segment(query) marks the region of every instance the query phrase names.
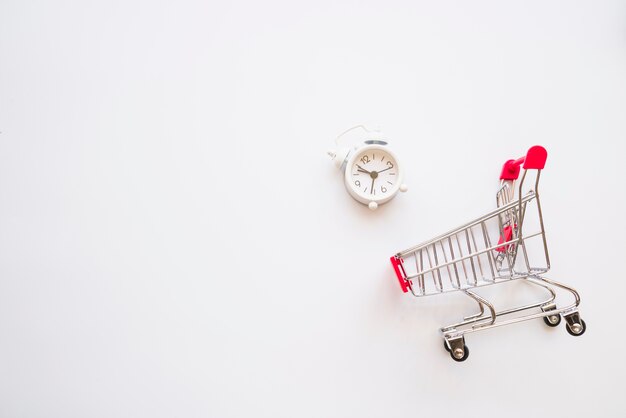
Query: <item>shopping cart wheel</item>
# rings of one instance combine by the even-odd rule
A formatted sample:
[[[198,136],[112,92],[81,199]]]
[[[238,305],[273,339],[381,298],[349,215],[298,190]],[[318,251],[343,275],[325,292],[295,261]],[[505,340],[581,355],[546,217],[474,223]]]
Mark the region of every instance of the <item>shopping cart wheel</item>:
[[[444,348],[449,354],[451,352],[450,347],[449,349],[448,344],[446,340],[445,341],[445,338],[443,342]]]
[[[468,347],[464,344],[462,351],[458,348],[456,349],[452,352],[450,352],[450,357],[451,355],[452,359],[458,362],[462,362],[466,360],[467,359],[469,355],[469,351]]]
[[[569,334],[573,336],[579,336],[583,335],[586,330],[586,324],[584,320],[580,319],[580,324],[575,324],[571,326],[569,325],[571,324],[566,323],[566,329]]]
[[[544,317],[543,318],[543,322],[544,320],[545,324],[551,327],[555,327],[559,325],[561,321],[561,316],[557,314],[558,315],[552,315]]]

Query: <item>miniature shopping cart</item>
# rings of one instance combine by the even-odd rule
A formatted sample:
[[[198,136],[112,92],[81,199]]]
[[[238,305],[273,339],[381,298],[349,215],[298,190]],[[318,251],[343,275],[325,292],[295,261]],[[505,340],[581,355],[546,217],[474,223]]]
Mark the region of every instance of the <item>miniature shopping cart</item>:
[[[561,321],[561,316],[565,318],[567,331],[572,335],[581,336],[587,328],[578,311],[580,301],[579,294],[575,289],[542,276],[550,267],[550,263],[538,190],[540,176],[547,157],[547,151],[539,145],[529,149],[525,157],[508,161],[504,164],[500,178],[500,187],[496,195],[497,209],[479,218],[419,245],[400,252],[390,258],[403,292],[419,297],[453,291],[463,292],[477,302],[480,310],[476,314],[464,317],[463,321],[440,328],[444,339],[444,347],[455,361],[465,361],[469,355],[464,336],[468,333],[542,317],[547,326],[556,327]],[[492,303],[475,292],[478,287],[513,281],[521,279],[544,290],[547,296],[539,302],[497,311]],[[574,303],[564,307],[557,307],[555,288],[560,288],[572,293],[574,297]],[[524,188],[529,172],[535,174],[534,188]]]

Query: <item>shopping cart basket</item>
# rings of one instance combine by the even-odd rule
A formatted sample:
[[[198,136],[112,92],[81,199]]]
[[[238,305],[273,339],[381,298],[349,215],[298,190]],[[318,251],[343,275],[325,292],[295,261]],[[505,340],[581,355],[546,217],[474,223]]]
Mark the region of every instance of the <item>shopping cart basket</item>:
[[[542,146],[532,146],[524,157],[504,163],[500,177],[500,187],[496,195],[497,209],[477,219],[421,244],[398,253],[390,258],[402,290],[418,297],[454,291],[461,291],[476,301],[480,309],[478,313],[464,317],[463,321],[440,328],[444,339],[444,347],[455,361],[464,361],[470,355],[463,335],[476,331],[542,317],[547,326],[556,327],[565,317],[567,330],[571,335],[581,336],[587,328],[578,311],[580,297],[575,289],[542,276],[550,267],[550,263],[538,189],[540,176],[547,157],[547,151]],[[496,312],[493,303],[474,291],[480,287],[511,281],[521,279],[546,290],[548,297],[538,302]],[[564,307],[557,306],[555,287],[573,293],[574,303]],[[529,172],[535,172],[534,188],[524,187]],[[515,313],[519,315],[506,317]]]

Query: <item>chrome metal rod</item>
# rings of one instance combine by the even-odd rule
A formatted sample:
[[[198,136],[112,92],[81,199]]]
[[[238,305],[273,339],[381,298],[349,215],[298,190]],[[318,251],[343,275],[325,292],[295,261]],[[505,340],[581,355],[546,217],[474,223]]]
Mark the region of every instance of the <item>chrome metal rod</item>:
[[[434,270],[437,270],[448,265],[456,265],[458,262],[487,253],[505,245],[517,243],[518,241],[525,240],[541,235],[541,232],[518,238],[514,240],[498,244],[477,252],[468,255],[463,257],[454,259],[445,263],[444,263],[423,271],[418,274],[407,276],[407,280],[412,280],[420,274],[425,274],[430,272]]]
[[[535,281],[529,281],[528,283],[534,284],[546,289],[550,294],[549,298],[540,302],[537,302],[508,309],[496,312],[496,317],[498,317],[531,309],[538,308],[547,304],[554,302],[557,294],[550,287],[542,283],[539,283]],[[461,327],[475,323],[492,319],[491,316],[483,317],[479,315],[472,315],[464,318],[464,321],[446,326],[441,328],[442,330]],[[527,279],[534,279],[534,277],[527,277]],[[484,310],[481,305],[481,309]]]
[[[399,257],[402,257],[437,241],[445,239],[467,228],[480,224],[480,223],[508,210],[516,206],[519,202],[515,201],[497,209],[481,217],[434,238],[430,240],[395,254]],[[535,193],[531,191],[520,199],[523,202],[527,202],[535,198]]]
[[[496,319],[496,312],[494,306],[487,300],[481,296],[471,291],[467,290],[466,289],[465,293],[477,301],[487,306],[489,309],[491,317],[491,321],[490,325],[494,323]]]

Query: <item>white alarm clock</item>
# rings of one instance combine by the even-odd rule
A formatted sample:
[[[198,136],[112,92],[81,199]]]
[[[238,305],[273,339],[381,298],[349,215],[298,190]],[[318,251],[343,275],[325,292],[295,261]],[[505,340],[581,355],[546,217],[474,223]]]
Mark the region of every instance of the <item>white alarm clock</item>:
[[[361,143],[348,147],[342,147],[328,152],[338,168],[343,172],[345,186],[351,196],[359,202],[368,205],[369,209],[376,210],[378,206],[391,200],[399,191],[406,192],[408,188],[403,182],[404,176],[404,170],[398,159],[389,147],[386,141],[379,131],[367,129],[364,125],[358,125],[346,131],[336,138],[336,142],[339,146],[339,139],[352,130],[359,128],[365,130],[365,135],[360,138]]]

